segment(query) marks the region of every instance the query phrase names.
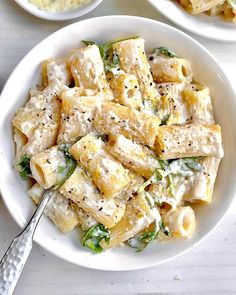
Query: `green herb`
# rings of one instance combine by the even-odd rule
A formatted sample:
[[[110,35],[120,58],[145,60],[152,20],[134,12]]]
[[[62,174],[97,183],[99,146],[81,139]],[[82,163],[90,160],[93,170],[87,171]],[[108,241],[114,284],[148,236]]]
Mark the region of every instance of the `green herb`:
[[[167,177],[169,186],[168,186],[170,190],[170,192],[173,198],[174,196],[175,198],[175,191],[176,193],[174,179],[173,174],[169,173]]]
[[[201,172],[204,170],[203,166],[199,163],[197,158],[183,158],[173,161],[169,164],[172,174],[174,174],[186,177],[188,176],[192,176],[194,173],[195,172]]]
[[[108,72],[114,70],[118,70],[120,62],[118,54],[112,50],[112,46],[117,43],[128,40],[138,38],[138,36],[133,36],[135,37],[131,37],[118,40],[100,45],[93,41],[88,41],[82,40],[83,43],[88,46],[91,45],[97,45],[99,48],[100,54],[104,64],[105,71]]]
[[[64,160],[65,158],[65,166],[58,166],[57,171],[60,174],[59,177],[58,181],[54,188],[58,188],[59,187],[71,176],[74,171],[76,167],[76,160],[72,157],[68,151],[70,145],[66,144],[60,144],[58,148],[58,153]]]
[[[118,70],[120,66],[119,63],[120,65],[120,60],[118,54],[115,52],[110,55],[108,55],[106,59],[104,64],[105,66],[105,71],[108,72],[114,70]]]
[[[198,172],[202,172],[203,170],[203,166],[199,163],[197,158],[185,158],[181,160],[183,161],[182,162],[189,168],[193,170]]]
[[[146,100],[144,99],[142,100],[143,108],[146,112],[149,112],[153,114],[154,115],[158,115],[158,101],[156,100]]]
[[[164,169],[165,170],[166,170],[169,164],[170,163],[166,160],[163,160],[157,159],[160,166],[160,168]]]
[[[58,166],[57,171],[59,173],[63,173],[65,171],[65,167],[61,166]]]
[[[146,200],[150,208],[154,208],[155,204],[155,202],[153,198],[148,192],[144,191],[143,193],[144,193],[145,200]]]
[[[161,55],[169,58],[173,58],[176,57],[176,54],[172,51],[166,47],[159,47],[155,49],[154,52],[157,55]]]
[[[160,126],[167,125],[167,123],[170,118],[170,114],[166,115],[161,121],[161,122]]]
[[[145,192],[145,193],[147,197],[147,191],[146,193],[145,188],[151,184],[158,183],[165,179],[166,179],[168,184],[168,188],[172,197],[175,197],[176,190],[175,187],[174,176],[177,175],[186,177],[191,176],[196,172],[201,172],[204,170],[203,166],[199,163],[199,159],[197,158],[184,158],[170,161],[162,160],[156,158],[159,167],[156,169],[151,177],[139,187],[138,192],[139,193]]]
[[[151,184],[160,182],[161,180],[167,176],[169,172],[168,171],[168,161],[158,159],[155,157],[159,166],[160,167],[156,169],[151,177],[139,187],[138,193],[144,192],[146,187]]]
[[[19,174],[20,172],[20,175],[23,180],[27,180],[31,175],[30,162],[30,157],[26,154],[22,156],[21,160],[17,165],[20,169]]]
[[[170,231],[163,223],[163,221],[160,221],[159,223],[159,227],[160,229],[166,236],[171,237],[172,237],[172,235]]]
[[[156,169],[151,177],[139,187],[138,192],[139,193],[144,192],[145,188],[149,185],[154,183],[158,183],[162,178],[162,177],[158,169]]]
[[[95,44],[96,46],[96,42],[92,41],[87,40],[89,41],[83,40],[82,41],[86,46],[93,45]]]
[[[144,232],[144,233],[136,237],[134,237],[128,240],[127,242],[130,247],[135,248],[137,252],[141,252],[142,251],[149,245],[151,241],[158,238],[159,236],[160,231],[161,231],[166,235],[169,237],[172,237],[172,235],[168,228],[165,226],[164,225],[162,221],[157,222],[156,220],[154,224],[154,229],[151,231]]]
[[[141,241],[143,245],[143,246],[136,250],[138,251],[136,252],[140,252],[144,250],[150,243],[152,241],[157,237],[158,232],[155,228],[153,231],[146,232],[139,237],[139,241]]]
[[[134,237],[128,240],[127,243],[129,246],[137,250],[136,251],[136,252],[140,252],[144,250],[150,243],[152,241],[158,236],[159,227],[158,224],[155,223],[155,227],[154,230],[146,232],[137,237]]]
[[[86,231],[85,232],[83,237],[82,244],[85,247],[87,247],[94,251],[95,253],[99,253],[103,251],[103,249],[100,245],[100,242],[104,239],[107,244],[109,243],[110,239],[110,234],[108,230],[108,229],[105,228],[105,226],[99,223],[98,223]]]

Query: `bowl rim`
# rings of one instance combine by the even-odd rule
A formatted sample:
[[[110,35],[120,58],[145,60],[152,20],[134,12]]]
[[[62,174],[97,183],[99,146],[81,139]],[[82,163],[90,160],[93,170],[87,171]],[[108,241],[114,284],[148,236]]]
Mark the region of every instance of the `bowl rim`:
[[[170,29],[188,39],[196,46],[200,47],[200,48],[216,65],[220,73],[221,77],[223,76],[224,82],[229,90],[236,96],[236,92],[232,86],[231,82],[228,78],[223,69],[212,54],[202,45],[197,41],[193,38],[178,29],[164,23],[154,20],[142,17],[126,15],[114,15],[110,16],[101,16],[80,21],[66,26],[51,34],[40,42],[27,53],[16,66],[11,73],[6,82],[2,90],[0,99],[11,82],[14,73],[28,57],[35,50],[39,47],[45,42],[53,36],[60,35],[61,31],[68,30],[72,27],[76,26],[81,22],[84,24],[98,21],[109,20],[111,21],[115,19],[122,21],[129,20],[144,22],[148,22],[154,25],[158,25],[167,29]],[[123,268],[111,267],[109,268],[101,266],[89,265],[83,262],[79,263],[73,260],[72,258],[62,254],[60,254],[47,247],[40,239],[34,239],[34,241],[47,251],[60,258],[76,265],[85,267],[90,269],[106,271],[125,271],[146,269],[147,268],[156,266],[171,260],[183,254],[188,252],[192,247],[197,245],[206,239],[211,233],[220,224],[227,213],[230,209],[235,197],[236,189],[236,183],[234,186],[234,190],[232,193],[232,198],[229,202],[228,207],[218,220],[214,226],[206,233],[201,237],[192,245],[183,250],[180,250],[178,253],[171,255],[167,258],[160,261],[153,261],[153,263],[149,263],[141,265],[131,266]],[[8,211],[17,224],[22,228],[24,227],[22,223],[17,218],[14,214],[6,197],[4,197],[5,186],[0,180],[0,195]],[[0,168],[0,178],[3,172]]]
[[[15,0],[16,3],[22,8],[29,13],[39,18],[47,20],[56,21],[63,21],[77,18],[82,16],[90,12],[96,8],[103,0],[91,0],[91,2],[75,9],[73,10],[64,11],[60,12],[52,12],[44,10],[39,9],[38,7],[26,1],[22,0]]]
[[[147,0],[153,8],[154,8],[158,11],[165,17],[173,23],[179,27],[192,33],[198,36],[208,39],[216,41],[218,41],[230,43],[236,42],[236,23],[235,26],[235,37],[234,37],[233,33],[231,38],[230,38],[221,34],[209,34],[208,35],[207,30],[197,30],[193,28],[190,26],[188,27],[184,25],[179,21],[176,19],[169,16],[168,12],[166,12],[159,8],[157,4],[153,1],[158,1],[156,0]],[[189,17],[198,17],[188,13],[189,15]]]

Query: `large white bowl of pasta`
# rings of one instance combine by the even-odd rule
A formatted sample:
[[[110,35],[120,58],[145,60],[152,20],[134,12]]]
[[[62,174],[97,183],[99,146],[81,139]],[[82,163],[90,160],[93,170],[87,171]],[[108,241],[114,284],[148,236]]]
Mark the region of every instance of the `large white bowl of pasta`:
[[[189,36],[169,26],[152,20],[130,16],[106,16],[87,20],[70,25],[49,36],[26,55],[10,76],[2,92],[0,103],[0,129],[1,135],[0,160],[1,164],[0,183],[2,197],[11,215],[20,226],[24,227],[35,209],[35,203],[39,202],[44,189],[51,189],[54,193],[35,234],[35,241],[44,248],[63,259],[85,267],[103,270],[132,270],[153,266],[164,262],[186,251],[205,237],[220,221],[232,202],[236,186],[234,147],[235,139],[234,114],[236,106],[235,93],[220,66],[209,52]]]
[[[207,38],[221,41],[234,42],[236,41],[236,6],[235,1],[231,0],[210,0],[212,1],[204,0],[148,0],[151,5],[158,11],[171,21],[183,28],[193,33],[201,36]]]

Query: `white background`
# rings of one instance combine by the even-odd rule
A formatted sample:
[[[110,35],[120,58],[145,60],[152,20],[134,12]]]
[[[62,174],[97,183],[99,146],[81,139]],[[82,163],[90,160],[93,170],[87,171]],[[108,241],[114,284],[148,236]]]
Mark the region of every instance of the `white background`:
[[[86,269],[69,264],[49,254],[35,244],[20,281],[15,292],[16,295],[60,295],[93,294],[196,294],[236,294],[236,201],[233,205],[223,222],[206,240],[183,255],[163,265],[145,270],[130,272],[102,272]],[[72,22],[51,22],[38,19],[25,12],[12,0],[0,0],[0,90],[10,73],[21,59],[32,47],[51,33]],[[105,0],[98,8],[83,18],[113,14],[125,14],[143,16],[170,23],[162,17],[144,0]],[[236,84],[236,44],[229,43],[225,44],[193,36],[211,51],[221,64],[232,81]],[[3,255],[12,239],[20,230],[8,213],[0,197],[0,257]],[[222,97],[222,105],[224,102],[224,97]]]

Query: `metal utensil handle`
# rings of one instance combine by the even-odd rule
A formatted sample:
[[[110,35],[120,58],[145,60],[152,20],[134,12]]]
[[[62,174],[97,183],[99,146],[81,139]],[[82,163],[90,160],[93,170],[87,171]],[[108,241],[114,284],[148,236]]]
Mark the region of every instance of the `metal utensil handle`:
[[[42,214],[52,194],[51,191],[45,191],[42,201],[38,207],[36,211],[26,227],[22,233],[14,239],[0,262],[0,295],[12,295],[15,288],[24,266],[26,262],[32,248],[32,244],[34,232]]]

